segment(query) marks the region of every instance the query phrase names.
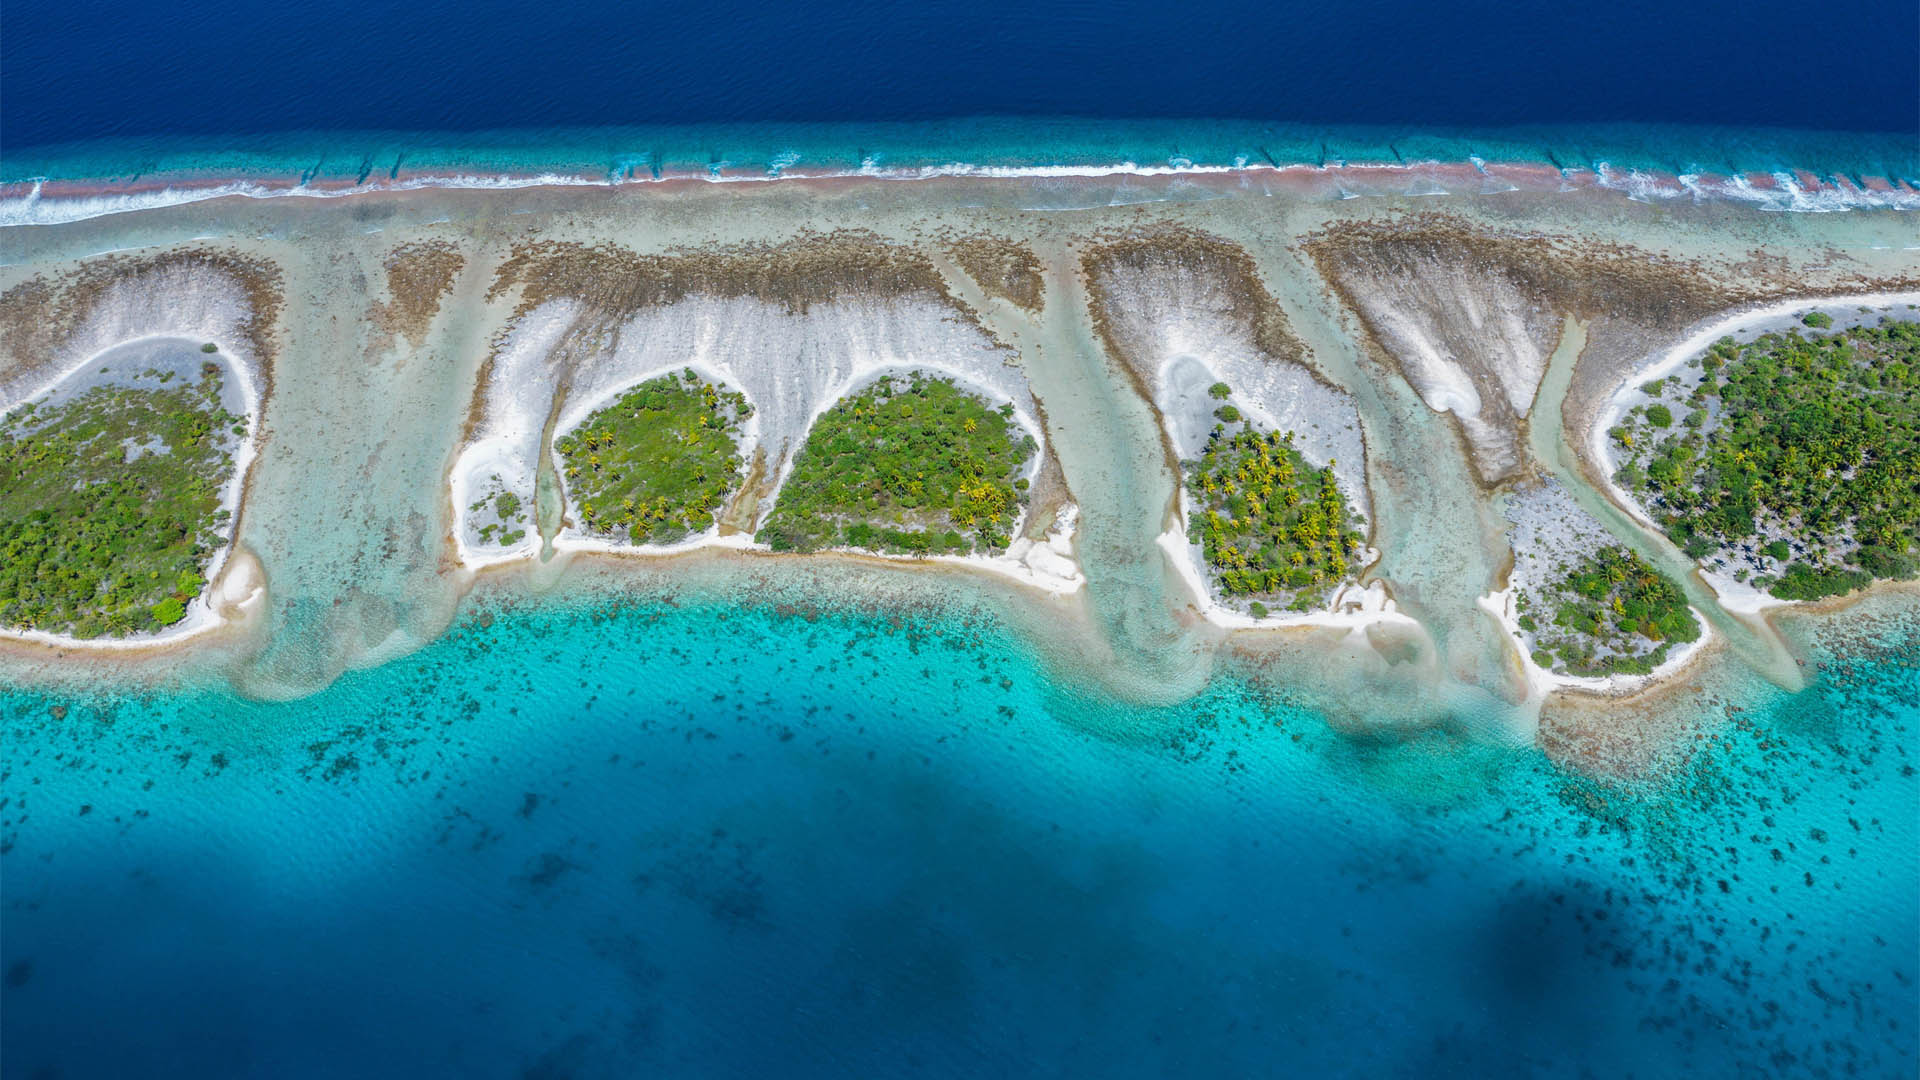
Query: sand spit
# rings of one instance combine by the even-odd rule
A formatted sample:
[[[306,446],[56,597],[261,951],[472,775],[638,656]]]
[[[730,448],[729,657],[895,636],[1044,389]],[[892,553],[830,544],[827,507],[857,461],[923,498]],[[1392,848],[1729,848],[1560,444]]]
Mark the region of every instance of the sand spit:
[[[247,431],[235,447],[232,472],[220,492],[219,508],[230,514],[221,545],[205,567],[206,589],[188,604],[184,618],[163,631],[109,640],[76,638],[66,634],[10,629],[0,630],[0,637],[54,647],[136,649],[183,640],[253,616],[265,598],[260,564],[248,554],[234,555],[251,470],[263,437],[262,406],[270,385],[271,327],[279,306],[278,272],[269,265],[196,250],[141,259],[108,259],[85,263],[62,278],[36,277],[0,294],[0,337],[6,346],[5,367],[0,369],[0,412],[81,383],[115,383],[150,365],[148,351],[173,346],[190,351],[194,363],[219,362],[231,379],[224,405],[246,417]],[[205,342],[218,346],[216,355],[198,351]]]
[[[1022,517],[1022,527],[1016,536],[1039,542],[1047,539],[1062,518],[1067,518],[1069,531],[1077,518],[1078,508],[1067,482],[1056,448],[1049,437],[1041,440],[1041,451],[1037,458],[1037,469],[1033,472]],[[1044,404],[1036,397],[1034,405],[1043,432],[1050,432]]]
[[[1216,424],[1210,386],[1223,381],[1233,390],[1231,401],[1260,431],[1294,432],[1296,449],[1317,467],[1330,465],[1357,515],[1370,519],[1365,478],[1365,445],[1352,397],[1321,379],[1306,363],[1306,350],[1259,279],[1250,254],[1228,241],[1189,230],[1159,229],[1103,238],[1082,260],[1096,329],[1110,356],[1118,360],[1154,408],[1175,476],[1204,452]],[[1282,626],[1356,613],[1392,615],[1392,601],[1344,583],[1329,590],[1321,612],[1255,618],[1236,605],[1224,605],[1207,585],[1199,548],[1187,540],[1187,525],[1193,509],[1181,483],[1176,524],[1160,540],[1206,617],[1224,626]]]
[[[804,238],[789,245],[661,257],[568,245],[519,251],[502,267],[492,297],[519,288],[518,318],[486,369],[474,434],[455,466],[452,479],[461,559],[473,566],[540,552],[544,540],[531,529],[513,545],[489,545],[478,530],[493,521],[482,504],[495,488],[512,492],[528,506],[548,507],[547,490],[559,496],[558,521],[547,520],[544,542],[557,549],[669,553],[707,544],[751,548],[751,533],[769,511],[811,424],[834,402],[884,376],[921,372],[947,377],[994,402],[1013,405],[1015,419],[1040,445],[1026,476],[1032,481],[1047,460],[1045,427],[1015,356],[984,331],[921,255],[856,234]],[[730,509],[724,523],[677,544],[630,547],[587,535],[566,515],[564,482],[540,480],[551,441],[639,382],[683,368],[743,393],[755,411],[742,428],[740,450],[757,475],[746,504]],[[1037,537],[1021,536],[1016,552],[962,561],[1019,577],[1050,591],[1075,590],[1083,580],[1071,560],[1072,514],[1057,514]]]

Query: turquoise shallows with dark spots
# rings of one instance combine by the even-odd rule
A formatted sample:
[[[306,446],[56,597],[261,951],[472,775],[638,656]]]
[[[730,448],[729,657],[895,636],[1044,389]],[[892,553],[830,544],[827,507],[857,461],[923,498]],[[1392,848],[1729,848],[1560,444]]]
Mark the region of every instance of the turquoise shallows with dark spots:
[[[1909,633],[1823,668],[1803,694],[1755,694],[1674,777],[1628,791],[1558,773],[1534,751],[1480,747],[1445,736],[1360,740],[1228,677],[1179,707],[1144,711],[1064,688],[997,625],[684,606],[608,608],[544,603],[465,622],[436,644],[292,703],[262,703],[211,691],[128,696],[10,692],[1,697],[0,875],[4,875],[0,1036],[11,1076],[1547,1076],[1912,1076],[1916,1065],[1920,783],[1913,770],[1920,696]]]

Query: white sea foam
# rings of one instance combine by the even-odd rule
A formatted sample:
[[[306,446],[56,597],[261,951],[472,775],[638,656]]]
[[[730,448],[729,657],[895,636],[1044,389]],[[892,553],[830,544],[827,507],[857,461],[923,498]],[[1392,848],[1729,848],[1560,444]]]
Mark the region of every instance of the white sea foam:
[[[1920,191],[1903,183],[1878,191],[1860,188],[1845,180],[1812,188],[1804,187],[1790,171],[1770,172],[1774,187],[1757,187],[1747,175],[1715,177],[1692,173],[1670,176],[1636,170],[1621,172],[1600,164],[1596,186],[1625,193],[1630,200],[1646,202],[1684,198],[1697,202],[1724,201],[1744,203],[1767,212],[1827,213],[1860,210],[1920,210]]]
[[[25,194],[0,199],[0,226],[47,225],[228,197],[263,198],[292,197],[335,198],[367,193],[432,189],[510,189],[540,187],[604,187],[695,180],[719,184],[852,177],[899,181],[950,178],[1065,179],[1303,173],[1404,175],[1412,179],[1405,190],[1356,193],[1343,182],[1337,194],[1343,199],[1363,194],[1441,195],[1449,191],[1420,171],[1450,164],[1436,160],[1401,163],[1267,164],[1236,157],[1232,164],[1199,164],[1177,155],[1160,164],[1126,161],[1093,164],[989,165],[960,162],[890,168],[871,155],[854,168],[804,169],[797,153],[785,152],[770,159],[762,173],[728,172],[725,161],[694,171],[658,174],[623,161],[601,176],[548,172],[526,175],[464,173],[370,180],[358,184],[329,187],[240,179],[206,183],[187,183],[137,191],[46,197],[42,177]],[[1767,211],[1830,212],[1860,209],[1920,210],[1920,191],[1903,181],[1882,190],[1867,190],[1846,182],[1807,190],[1789,172],[1773,172],[1774,188],[1758,188],[1744,176],[1705,178],[1693,174],[1677,177],[1637,170],[1620,171],[1603,162],[1597,166],[1594,187],[1618,191],[1639,202],[1684,197],[1745,202]],[[1515,190],[1511,183],[1499,183],[1481,194]],[[1484,175],[1488,163],[1476,156],[1469,162]],[[1578,190],[1572,183],[1562,183],[1561,190]],[[1568,176],[1585,170],[1562,170]]]

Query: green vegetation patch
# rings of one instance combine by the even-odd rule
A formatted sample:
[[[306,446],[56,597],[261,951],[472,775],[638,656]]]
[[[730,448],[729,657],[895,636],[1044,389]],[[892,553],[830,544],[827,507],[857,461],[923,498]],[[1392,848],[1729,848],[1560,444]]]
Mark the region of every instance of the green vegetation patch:
[[[1731,572],[1785,600],[1841,595],[1879,578],[1913,578],[1920,564],[1920,324],[1883,319],[1882,323],[1804,337],[1799,330],[1763,336],[1745,346],[1724,338],[1693,363],[1698,380],[1671,378],[1656,385],[1659,401],[1633,409],[1609,434],[1626,455],[1615,480],[1641,498],[1670,537],[1697,560],[1718,552],[1732,564]],[[1668,408],[1685,415],[1674,428],[1657,423]]]
[[[669,543],[712,527],[729,494],[741,483],[740,424],[753,414],[743,394],[722,389],[688,369],[644,382],[585,419],[577,428],[555,441],[570,494],[585,532],[634,544]],[[491,508],[504,523],[521,521],[519,499],[506,492],[513,505],[500,505],[496,494]]]
[[[1534,661],[1557,672],[1582,676],[1649,673],[1666,660],[1673,644],[1695,641],[1702,631],[1678,585],[1630,549],[1611,545],[1581,559],[1570,572],[1522,605],[1521,628],[1533,634]]]
[[[204,573],[231,515],[219,507],[221,486],[230,478],[243,421],[220,407],[223,366],[208,361],[197,384],[97,386],[59,404],[26,404],[0,420],[0,624],[90,638],[162,629],[183,619],[186,605],[205,588]]]
[[[1297,610],[1311,609],[1321,591],[1350,577],[1352,557],[1364,544],[1363,525],[1340,491],[1331,467],[1314,467],[1293,446],[1293,433],[1257,432],[1230,403],[1216,409],[1217,424],[1199,461],[1188,465],[1187,489],[1196,509],[1190,524],[1190,539],[1201,546],[1206,565],[1220,592],[1231,598],[1257,598],[1251,607],[1264,612],[1269,601]],[[1208,390],[1215,399],[1226,401],[1231,390],[1223,383]]]
[[[1024,499],[1027,482],[1020,474],[1037,449],[1034,439],[1018,428],[1011,403],[997,408],[945,378],[917,375],[883,378],[838,402],[815,422],[759,538],[776,550],[809,551],[840,545],[911,554],[957,554],[1004,549]]]

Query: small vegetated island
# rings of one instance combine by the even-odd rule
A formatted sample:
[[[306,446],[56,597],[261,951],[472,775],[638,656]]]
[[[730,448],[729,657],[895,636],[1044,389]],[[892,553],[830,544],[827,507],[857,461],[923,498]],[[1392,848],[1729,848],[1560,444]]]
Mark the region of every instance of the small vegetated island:
[[[962,554],[1005,549],[1029,485],[1022,473],[1038,446],[1015,422],[1012,404],[996,407],[946,378],[918,374],[883,377],[832,406],[814,423],[758,539],[779,551],[810,551],[837,545],[908,554]]]
[[[224,366],[209,360],[195,381],[151,368],[135,376],[22,405],[0,420],[0,624],[90,638],[159,630],[181,621],[190,602],[206,587],[205,571],[220,545],[231,514],[220,506],[221,489],[230,477],[247,424],[221,407]]]
[[[1315,467],[1295,449],[1293,433],[1261,432],[1231,402],[1231,387],[1215,382],[1208,393],[1222,403],[1213,413],[1217,421],[1198,460],[1187,464],[1187,488],[1194,510],[1189,523],[1189,539],[1200,546],[1209,575],[1220,594],[1259,618],[1267,615],[1269,604],[1297,611],[1309,611],[1323,602],[1328,589],[1349,579],[1353,559],[1364,544],[1363,523],[1347,503],[1331,466]]]
[[[1679,584],[1627,547],[1581,507],[1558,481],[1549,478],[1522,483],[1503,498],[1513,562],[1508,582],[1513,590],[1514,633],[1536,665],[1556,674],[1590,678],[1648,674],[1668,660],[1674,647],[1697,640],[1703,631]]]
[[[741,393],[721,388],[688,369],[641,383],[555,441],[567,487],[583,532],[636,545],[671,543],[710,528],[742,478],[739,444],[742,423],[752,415],[752,407]],[[522,512],[517,499],[511,507],[492,507],[501,518]],[[495,500],[514,497],[505,493],[492,496]]]
[[[1559,673],[1588,677],[1648,674],[1666,661],[1673,646],[1698,640],[1701,630],[1679,586],[1630,549],[1616,544],[1574,558],[1570,569],[1535,594],[1522,594],[1519,627],[1532,635],[1534,663]]]
[[[1843,594],[1880,579],[1911,578],[1920,568],[1915,546],[1920,536],[1920,322],[1891,320],[1834,330],[1831,316],[1816,311],[1802,320],[1813,332],[1768,333],[1745,345],[1725,337],[1691,362],[1686,371],[1640,387],[1643,397],[1608,434],[1624,455],[1614,480],[1642,500],[1652,517],[1689,556],[1783,600],[1814,599]]]

